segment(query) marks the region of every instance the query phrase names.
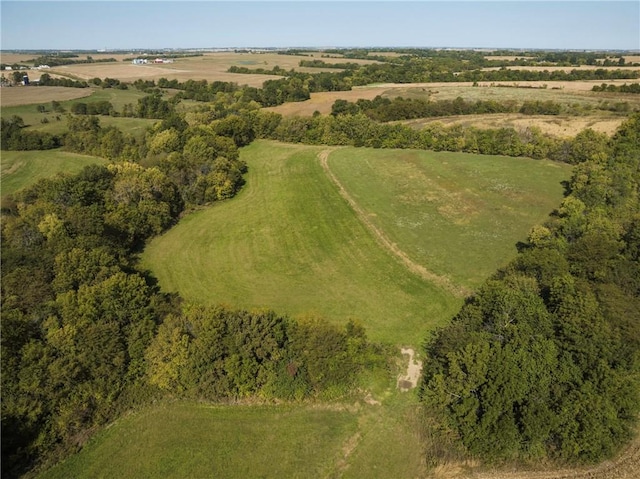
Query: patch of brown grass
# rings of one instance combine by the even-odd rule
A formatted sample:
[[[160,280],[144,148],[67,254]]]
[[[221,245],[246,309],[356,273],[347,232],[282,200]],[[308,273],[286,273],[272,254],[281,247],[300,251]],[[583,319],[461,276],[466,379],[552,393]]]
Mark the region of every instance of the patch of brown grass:
[[[491,114],[456,116],[411,120],[401,122],[420,130],[426,125],[432,123],[440,123],[447,126],[460,125],[467,127],[490,129],[499,128],[512,128],[519,130],[534,127],[539,128],[543,133],[557,137],[572,137],[587,128],[609,135],[613,134],[625,119],[621,117],[583,116],[576,117],[568,116],[524,115],[515,114]]]
[[[4,87],[0,89],[0,106],[5,107],[15,106],[29,104],[45,103],[53,100],[62,101],[80,98],[88,96],[92,94],[93,90],[89,88],[43,87],[28,86],[30,87],[20,86]]]

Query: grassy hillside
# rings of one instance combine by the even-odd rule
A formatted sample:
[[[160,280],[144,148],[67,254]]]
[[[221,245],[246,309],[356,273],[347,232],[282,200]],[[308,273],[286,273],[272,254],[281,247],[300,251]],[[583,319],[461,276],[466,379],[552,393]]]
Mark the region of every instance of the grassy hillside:
[[[362,321],[372,339],[417,346],[431,329],[444,323],[461,304],[461,298],[413,273],[376,240],[375,235],[339,193],[317,156],[322,148],[257,141],[241,152],[249,167],[246,187],[238,197],[188,216],[166,234],[152,241],[143,255],[143,264],[156,275],[165,291],[178,291],[187,300],[209,303],[224,303],[243,308],[268,307],[291,315],[318,314],[340,323],[351,317]],[[461,286],[474,285],[506,259],[504,251],[515,251],[514,242],[525,238],[529,227],[542,219],[560,200],[559,180],[568,172],[541,162],[503,158],[485,158],[466,155],[346,149],[335,152],[328,158],[330,167],[375,219],[378,226],[421,266],[438,268],[438,274],[449,276]],[[531,181],[531,189],[520,202],[516,197],[521,191],[519,176],[532,175],[536,168],[556,172],[551,181],[543,175]],[[407,203],[399,194],[402,182],[417,196]],[[439,182],[424,180],[439,173],[449,179]],[[481,192],[490,187],[510,189],[505,193]],[[423,218],[420,228],[405,228],[417,218]],[[426,222],[424,213],[437,214],[439,207],[444,213]],[[487,248],[488,252],[475,260],[472,255]],[[506,166],[520,162],[527,165],[524,169]],[[533,214],[526,212],[533,202],[537,208]],[[470,206],[458,205],[459,200],[470,201]],[[471,208],[468,219],[463,208]],[[537,195],[549,198],[540,203]],[[471,249],[464,257],[460,250]],[[444,165],[443,157],[453,164]]]
[[[353,317],[362,321],[371,337],[397,343],[418,344],[427,332],[444,321],[460,306],[460,300],[407,272],[404,267],[382,249],[340,196],[323,171],[317,157],[320,148],[297,146],[258,141],[241,152],[249,167],[246,187],[237,198],[187,216],[165,235],[152,241],[144,253],[143,262],[158,278],[166,291],[178,291],[187,300],[217,304],[221,302],[248,309],[266,307],[294,315],[317,314],[341,322]]]
[[[357,430],[357,415],[349,411],[299,406],[214,406],[186,403],[174,403],[155,407],[124,418],[100,433],[84,450],[41,476],[42,479],[68,478],[114,478],[118,477],[171,478],[308,478],[327,477],[341,457],[343,446]]]
[[[77,154],[59,150],[48,150],[44,151],[2,151],[0,164],[1,186],[1,195],[12,193],[24,187],[32,184],[42,178],[53,176],[58,173],[76,173],[89,164],[106,163],[106,160],[90,156]]]
[[[563,189],[561,182],[570,176],[570,165],[528,159],[443,152],[404,150],[340,149],[331,154],[328,160],[329,168],[375,225],[386,233],[390,240],[416,262],[438,275],[447,276],[456,284],[469,288],[476,288],[491,274],[515,256],[517,242],[525,239],[532,225],[542,222],[561,200]]]

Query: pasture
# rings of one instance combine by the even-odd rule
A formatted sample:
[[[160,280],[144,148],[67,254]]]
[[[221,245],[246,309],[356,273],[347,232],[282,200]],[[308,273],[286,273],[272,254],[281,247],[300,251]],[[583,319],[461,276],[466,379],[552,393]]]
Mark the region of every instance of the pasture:
[[[249,169],[246,187],[236,198],[189,215],[164,235],[153,240],[143,254],[143,265],[152,271],[165,291],[178,291],[187,301],[228,304],[248,309],[265,307],[295,316],[313,314],[341,323],[352,317],[361,321],[372,339],[396,344],[417,346],[433,328],[445,323],[461,304],[462,297],[454,292],[476,286],[499,266],[515,255],[515,242],[525,239],[530,227],[539,222],[559,203],[563,192],[559,182],[570,174],[566,167],[531,160],[446,153],[345,148],[332,151],[327,163],[339,182],[377,228],[419,267],[411,271],[381,240],[375,229],[340,195],[339,188],[323,168],[318,155],[324,148],[259,141],[241,150]],[[414,270],[424,268],[445,280],[432,282]]]
[[[34,183],[43,178],[53,176],[59,173],[77,173],[87,165],[105,163],[107,161],[100,158],[57,150],[48,150],[44,151],[3,151],[0,159],[1,191],[2,195],[10,194]]]
[[[135,89],[122,90],[116,89],[88,88],[40,87],[10,87],[12,88],[2,88],[3,99],[5,91],[20,90],[30,91],[21,97],[16,96],[15,105],[7,106],[3,103],[1,113],[2,118],[8,119],[15,115],[21,117],[28,128],[54,134],[61,134],[67,131],[66,115],[75,103],[92,103],[102,101],[109,101],[117,112],[121,112],[124,104],[131,104],[135,108],[138,100],[147,94]],[[135,135],[142,135],[147,127],[151,126],[157,120],[123,117],[99,116],[100,126],[115,126],[128,133]],[[53,111],[51,102],[55,100],[59,102],[63,111],[59,112]],[[44,107],[44,111],[40,111],[38,107]],[[83,96],[73,95],[81,92]],[[40,94],[41,89],[44,93]]]
[[[344,454],[343,449],[358,428],[358,416],[347,410],[308,406],[220,406],[186,403],[167,403],[124,417],[97,435],[80,453],[41,475],[41,479],[134,477],[157,478],[203,478],[207,477],[242,478],[306,478],[331,477]]]

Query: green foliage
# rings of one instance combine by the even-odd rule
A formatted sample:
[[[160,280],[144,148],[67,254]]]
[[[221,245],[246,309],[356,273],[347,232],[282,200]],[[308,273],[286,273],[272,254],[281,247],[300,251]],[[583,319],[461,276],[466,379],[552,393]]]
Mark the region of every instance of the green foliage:
[[[258,396],[269,398],[300,399],[313,395],[342,396],[348,392],[362,369],[381,359],[367,341],[363,329],[350,326],[344,331],[319,318],[312,318],[296,321],[277,315],[271,311],[234,311],[219,307],[190,306],[179,316],[170,316],[166,318],[146,353],[149,383],[176,394],[211,400],[234,399]]]
[[[637,167],[640,156],[639,144],[631,145],[625,138],[637,138],[638,119],[634,117],[619,130],[612,147],[588,130],[576,139],[576,150],[598,152],[585,154],[569,185],[570,193],[547,226],[535,228],[518,258],[470,299],[450,325],[432,337],[426,346],[427,358],[421,397],[425,405],[436,410],[445,423],[459,436],[469,452],[492,461],[549,458],[567,461],[597,461],[610,456],[630,437],[637,417],[640,394],[638,359],[640,352],[636,306],[640,298],[640,290],[631,277],[638,272],[638,259],[635,253],[635,218],[640,210],[637,193],[640,178]],[[626,179],[621,187],[611,180],[617,176]]]

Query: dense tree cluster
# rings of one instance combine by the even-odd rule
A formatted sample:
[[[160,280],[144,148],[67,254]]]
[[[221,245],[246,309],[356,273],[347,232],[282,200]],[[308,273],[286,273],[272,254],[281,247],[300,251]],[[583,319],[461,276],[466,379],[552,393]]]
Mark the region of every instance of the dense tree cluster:
[[[17,116],[14,116],[6,121],[4,117],[0,119],[0,132],[1,136],[0,143],[1,150],[44,150],[56,148],[60,146],[62,141],[60,137],[48,133],[29,130],[25,130],[25,125],[23,119]]]
[[[363,113],[373,120],[385,122],[421,118],[461,115],[501,113],[519,113],[531,115],[558,115],[561,111],[561,105],[552,101],[526,101],[519,105],[514,101],[499,102],[494,100],[487,100],[467,101],[460,97],[453,100],[444,100],[434,101],[419,99],[408,99],[397,97],[392,99],[378,96],[372,100],[360,99],[355,102],[349,102],[345,100],[336,100],[332,106],[332,116]]]
[[[576,167],[569,185],[569,194],[547,224],[534,228],[516,260],[490,280],[468,301],[451,323],[428,340],[421,398],[426,407],[457,434],[470,453],[489,460],[506,460],[551,458],[569,461],[596,461],[611,455],[631,436],[640,405],[640,238],[638,226],[640,222],[640,116],[636,115],[622,127],[605,151],[583,150],[585,160]]]
[[[270,311],[233,311],[220,307],[191,306],[184,309],[181,315],[171,315],[164,320],[146,353],[149,381],[160,388],[180,396],[221,400],[260,396],[264,398],[301,399],[314,395],[327,398],[344,396],[353,386],[358,372],[365,366],[382,361],[380,350],[368,343],[363,328],[353,323],[348,323],[345,328],[339,328],[320,318],[305,318],[294,321]]]

